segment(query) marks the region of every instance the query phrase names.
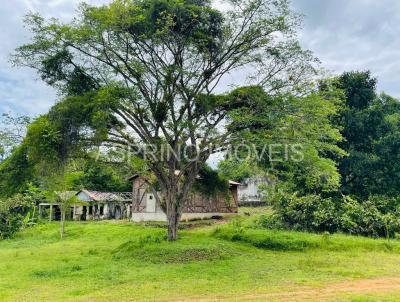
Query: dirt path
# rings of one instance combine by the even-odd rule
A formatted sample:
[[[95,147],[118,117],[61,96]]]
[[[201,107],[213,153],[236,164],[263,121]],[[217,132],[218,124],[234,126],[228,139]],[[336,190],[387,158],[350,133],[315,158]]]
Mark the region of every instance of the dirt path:
[[[245,294],[225,295],[220,295],[210,298],[194,297],[190,297],[177,301],[182,302],[187,302],[232,301],[283,301],[287,302],[308,301],[326,301],[339,296],[349,294],[387,294],[394,291],[400,291],[400,278],[390,277],[383,278],[367,279],[360,280],[332,283],[322,287],[317,288],[303,287],[294,287],[285,292]]]

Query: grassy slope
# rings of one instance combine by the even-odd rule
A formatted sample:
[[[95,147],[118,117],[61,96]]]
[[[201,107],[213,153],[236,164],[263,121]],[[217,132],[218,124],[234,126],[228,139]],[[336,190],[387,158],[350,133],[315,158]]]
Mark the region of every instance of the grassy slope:
[[[400,243],[338,235],[328,237],[324,236],[289,232],[246,230],[238,235],[228,226],[219,227],[216,233],[212,227],[181,232],[181,240],[176,243],[169,243],[160,239],[164,236],[164,229],[139,226],[127,223],[97,222],[93,223],[67,223],[67,237],[61,242],[58,237],[58,227],[56,223],[39,226],[23,231],[16,239],[0,242],[0,301],[174,301],[178,298],[189,297],[188,301],[224,299],[239,301],[246,300],[265,301],[260,295],[266,293],[282,293],[304,287],[317,288],[331,283],[384,276],[400,276]],[[400,292],[388,292],[384,291],[368,298],[359,293],[341,293],[330,295],[328,300],[341,301],[375,301],[379,295],[380,301],[400,301]],[[253,300],[248,294],[255,295]]]

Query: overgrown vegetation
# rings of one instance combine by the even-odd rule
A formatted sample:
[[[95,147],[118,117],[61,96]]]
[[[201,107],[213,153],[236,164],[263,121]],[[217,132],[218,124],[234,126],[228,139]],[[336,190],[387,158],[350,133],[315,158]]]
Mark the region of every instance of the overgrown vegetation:
[[[153,0],[149,2],[117,0],[102,6],[82,5],[74,22],[63,24],[54,19],[46,20],[38,14],[29,14],[25,21],[33,35],[31,42],[18,48],[12,58],[15,65],[33,67],[45,82],[58,90],[60,98],[48,113],[31,120],[26,117],[2,116],[0,135],[0,198],[6,198],[3,225],[14,225],[6,214],[19,207],[18,203],[11,204],[15,194],[26,194],[32,184],[49,193],[56,191],[51,184],[54,175],[62,175],[63,191],[85,188],[102,191],[131,191],[125,177],[134,172],[152,171],[151,183],[158,204],[167,214],[169,239],[175,241],[183,206],[193,189],[209,195],[225,195],[230,203],[228,179],[241,180],[259,174],[270,179],[267,196],[272,203],[273,191],[277,192],[274,218],[268,223],[276,227],[317,232],[343,232],[375,237],[394,237],[399,230],[399,190],[400,102],[394,98],[376,91],[377,80],[367,71],[346,72],[336,77],[316,80],[318,60],[308,51],[301,49],[296,36],[302,18],[290,9],[289,1],[233,1],[222,11],[207,1]],[[220,81],[227,73],[248,70],[249,83],[217,94]],[[204,165],[211,154],[235,148],[235,157],[219,163],[219,172]],[[142,146],[156,147],[152,157],[147,155]],[[136,160],[141,167],[133,172]],[[171,150],[175,155],[171,157],[165,149]]]
[[[36,211],[36,206],[38,202],[42,200],[43,196],[39,191],[32,187],[30,189],[27,193],[23,194],[18,194],[11,198],[3,199],[0,200],[0,239],[5,239],[13,237],[17,232],[24,228],[29,226],[33,226],[37,221],[38,215]]]
[[[220,172],[240,179],[248,177],[253,166],[253,175],[267,175],[274,184],[265,188],[268,203],[273,205],[276,214],[260,220],[260,225],[265,227],[320,232],[339,232],[376,237],[395,237],[400,230],[399,196],[397,183],[399,148],[399,131],[400,101],[384,94],[378,95],[376,91],[377,80],[371,76],[369,72],[346,72],[337,78],[327,81],[321,81],[318,88],[323,99],[334,107],[326,107],[323,114],[313,116],[301,130],[296,127],[303,122],[297,119],[298,114],[302,120],[309,116],[308,106],[301,107],[294,117],[284,122],[281,126],[285,135],[278,135],[278,139],[271,137],[271,143],[280,142],[280,149],[275,149],[278,161],[266,155],[261,161],[255,157],[242,162],[228,159],[219,164]],[[329,129],[326,140],[310,145],[305,141],[301,141],[303,160],[297,161],[288,159],[291,136],[303,131],[311,137],[320,135],[318,129]],[[252,137],[260,150],[267,140],[262,138],[259,132]],[[318,108],[315,113],[322,109],[323,105],[307,101],[309,105]],[[334,128],[326,128],[330,123]],[[271,102],[269,108],[275,108]],[[279,119],[274,122],[279,124]]]
[[[196,181],[193,185],[193,190],[198,192],[206,196],[222,196],[226,198],[227,203],[232,202],[231,199],[229,180],[224,176],[217,171],[213,170],[212,168],[205,164],[199,171],[198,177]]]
[[[393,238],[400,233],[400,203],[399,199],[382,196],[371,196],[368,200],[360,201],[347,196],[323,198],[319,195],[298,196],[295,194],[279,194],[273,203],[275,213],[269,216],[261,216],[258,224],[260,227],[273,228],[278,228],[308,231],[313,232],[342,232],[357,235],[361,235],[373,237],[382,237]]]

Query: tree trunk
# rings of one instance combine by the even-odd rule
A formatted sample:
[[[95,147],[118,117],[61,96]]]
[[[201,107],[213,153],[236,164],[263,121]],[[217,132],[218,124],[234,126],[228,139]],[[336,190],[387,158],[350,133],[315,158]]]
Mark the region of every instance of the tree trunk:
[[[168,240],[171,241],[176,241],[178,238],[178,226],[180,218],[180,210],[181,206],[177,196],[178,194],[177,189],[173,188],[167,194],[167,205],[166,212],[168,223]]]
[[[170,172],[170,177],[173,181],[169,183],[165,184],[163,192],[165,193],[163,195],[165,203],[163,209],[167,216],[168,224],[168,241],[174,241],[178,239],[178,227],[182,214],[182,209],[187,198],[189,193],[189,191],[192,186],[198,172],[198,168],[196,167],[191,170],[189,175],[185,179],[184,183],[179,184],[174,178],[174,172]],[[173,168],[171,171],[175,171]]]
[[[62,211],[61,215],[60,228],[60,233],[61,239],[63,239],[65,230],[65,211]]]
[[[174,241],[178,239],[178,220],[179,222],[178,215],[176,214],[172,215],[168,215],[168,241]]]
[[[54,205],[50,204],[49,215],[49,222],[53,221],[52,220],[53,212],[53,206]]]

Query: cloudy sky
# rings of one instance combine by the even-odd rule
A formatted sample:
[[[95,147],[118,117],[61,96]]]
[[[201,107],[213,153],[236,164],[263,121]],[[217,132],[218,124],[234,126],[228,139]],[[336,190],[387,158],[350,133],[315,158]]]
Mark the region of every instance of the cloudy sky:
[[[300,34],[301,41],[304,47],[312,50],[322,62],[324,67],[334,73],[338,73],[348,70],[364,70],[369,69],[379,79],[379,89],[400,98],[400,0],[292,0],[294,8],[305,15],[304,27]],[[12,68],[8,62],[10,53],[18,46],[28,41],[29,33],[24,29],[22,20],[24,15],[29,11],[36,11],[47,17],[56,17],[69,21],[80,0],[7,0],[2,2],[0,10],[0,113],[5,112],[34,115],[45,112],[56,101],[56,94],[52,89],[44,85],[31,70]],[[109,2],[106,0],[91,0],[85,1],[94,4]]]

